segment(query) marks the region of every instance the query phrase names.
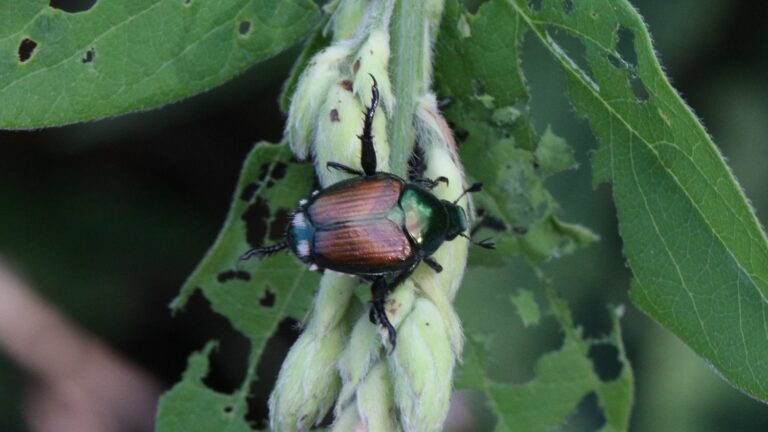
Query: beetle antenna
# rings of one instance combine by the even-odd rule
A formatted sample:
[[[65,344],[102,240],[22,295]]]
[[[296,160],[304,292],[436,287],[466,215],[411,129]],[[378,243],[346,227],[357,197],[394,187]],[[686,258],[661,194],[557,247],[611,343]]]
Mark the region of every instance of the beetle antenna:
[[[491,242],[491,238],[487,238],[479,241],[475,240],[469,236],[463,233],[458,234],[470,241],[473,245],[476,245],[486,249],[495,249],[495,243]]]
[[[269,256],[275,253],[285,249],[288,247],[288,243],[286,241],[282,241],[270,246],[255,248],[251,249],[244,254],[238,259],[238,263],[249,259],[255,256]]]
[[[468,188],[463,191],[453,202],[455,206],[458,202],[465,194],[477,192],[481,190],[482,190],[483,183],[478,181],[473,184]]]

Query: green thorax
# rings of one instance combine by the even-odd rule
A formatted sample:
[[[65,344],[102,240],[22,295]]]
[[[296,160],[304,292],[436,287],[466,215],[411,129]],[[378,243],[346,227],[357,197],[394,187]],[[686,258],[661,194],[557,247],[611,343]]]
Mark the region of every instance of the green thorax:
[[[404,214],[404,227],[411,238],[418,247],[423,256],[428,256],[435,252],[440,245],[446,240],[447,233],[449,226],[449,216],[444,203],[428,191],[416,186],[407,185],[400,199],[400,205]]]

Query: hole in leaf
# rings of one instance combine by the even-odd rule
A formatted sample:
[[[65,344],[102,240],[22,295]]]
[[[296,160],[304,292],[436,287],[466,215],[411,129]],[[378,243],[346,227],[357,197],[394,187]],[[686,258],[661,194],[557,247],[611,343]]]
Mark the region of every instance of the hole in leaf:
[[[241,193],[240,198],[242,201],[249,202],[254,195],[258,189],[258,185],[255,183],[250,183],[244,187]]]
[[[600,379],[607,382],[616,379],[621,373],[623,366],[619,360],[619,353],[617,348],[611,344],[595,344],[590,347],[588,355],[593,362],[595,370]]]
[[[250,33],[251,27],[251,21],[248,20],[244,20],[239,23],[238,27],[238,31],[241,36],[246,36]]]
[[[258,182],[260,183],[264,181],[268,175],[270,171],[271,164],[267,163],[265,163],[260,166],[260,170],[258,178]]]
[[[269,207],[261,197],[257,197],[256,201],[246,209],[241,218],[245,222],[246,234],[246,242],[252,247],[262,247],[267,230],[267,219],[270,211]]]
[[[646,88],[641,79],[637,76],[633,74],[630,79],[630,83],[633,93],[639,102],[643,102],[649,100],[649,94]]]
[[[251,277],[250,273],[240,270],[228,270],[218,274],[217,277],[218,282],[223,283],[233,280],[250,281]]]
[[[586,48],[582,40],[565,31],[561,31],[558,27],[548,26],[547,31],[547,35],[556,49],[558,49],[565,58],[566,62],[590,85],[595,89],[599,91],[599,87],[591,72],[586,55]]]
[[[276,301],[276,296],[274,292],[273,292],[268,288],[267,287],[264,293],[264,294],[259,301],[260,304],[265,307],[273,307]]]
[[[271,172],[271,176],[267,182],[267,188],[270,188],[274,186],[276,181],[278,181],[284,177],[287,171],[287,165],[281,162],[279,162],[274,165]]]
[[[282,209],[278,209],[274,218],[270,225],[270,231],[269,236],[270,240],[277,241],[283,239],[288,225],[291,213],[289,210],[281,208]]]
[[[82,59],[83,64],[84,63],[90,63],[94,60],[95,56],[95,48],[90,48],[85,54]]]
[[[299,335],[298,322],[290,318],[285,318],[280,323],[277,330],[268,341],[258,365],[256,375],[260,378],[253,382],[251,387],[248,411],[245,418],[250,425],[257,429],[265,428],[268,424],[268,414],[267,401],[276,380],[279,370],[288,351]]]
[[[536,378],[536,367],[542,355],[561,349],[564,343],[565,336],[560,325],[552,317],[542,318],[537,325],[525,327],[521,318],[516,314],[512,314],[505,325],[516,329],[513,336],[505,336],[505,344],[511,344],[508,346],[527,346],[526,350],[514,352],[498,352],[492,351],[488,354],[494,359],[489,362],[499,369],[503,375],[495,378],[514,383],[526,383]],[[502,350],[507,348],[498,348]]]
[[[287,165],[284,163],[279,162],[281,163],[277,163],[272,171],[272,178],[276,180],[280,180],[280,179],[284,178],[287,170]]]
[[[201,326],[196,336],[196,346],[201,346],[213,337],[219,341],[217,348],[212,351],[209,359],[210,369],[203,382],[212,389],[224,393],[231,393],[239,388],[245,376],[247,369],[247,360],[250,348],[249,340],[233,328],[226,318],[213,312],[208,301],[200,291],[196,290],[185,307],[182,317],[194,317],[195,326]]]
[[[224,407],[224,412],[228,414],[232,412],[234,408],[230,405],[228,405]]]
[[[563,3],[563,7],[564,11],[568,14],[570,14],[573,10],[574,5],[573,4],[573,0],[564,0]]]
[[[217,347],[210,353],[210,369],[208,374],[203,380],[204,384],[215,391],[223,393],[232,393],[237,390],[245,377],[245,373],[247,369],[247,360],[249,344],[248,339],[237,332],[231,329],[222,336],[216,336],[221,340]]]
[[[587,297],[584,301],[573,303],[572,308],[573,318],[577,326],[583,328],[583,338],[599,339],[604,338],[606,334],[612,327],[612,322],[611,317],[606,309],[595,311],[591,305],[594,305],[593,301],[598,301],[598,299],[593,297]]]
[[[52,8],[61,10],[65,12],[74,13],[84,12],[89,10],[96,4],[97,0],[50,0],[49,6]]]
[[[190,6],[192,4],[192,0],[183,0],[184,7],[185,6]]]
[[[24,38],[21,42],[18,49],[18,55],[20,62],[24,63],[30,59],[34,52],[38,44],[34,41],[28,38]]]
[[[583,397],[575,409],[566,419],[564,423],[565,428],[561,429],[572,431],[596,431],[601,429],[606,422],[605,417],[599,405],[596,393],[593,391]]]
[[[626,64],[617,55],[613,54],[609,54],[608,53],[607,58],[611,64],[613,66],[618,69],[624,69],[626,68]]]
[[[629,65],[636,69],[637,65],[637,56],[634,45],[634,33],[626,27],[620,26],[617,32],[618,41],[617,42],[616,49],[621,58]]]

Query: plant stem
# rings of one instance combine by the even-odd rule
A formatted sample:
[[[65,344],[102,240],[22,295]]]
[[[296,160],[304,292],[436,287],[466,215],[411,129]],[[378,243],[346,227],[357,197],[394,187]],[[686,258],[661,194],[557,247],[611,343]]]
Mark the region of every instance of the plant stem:
[[[390,162],[391,172],[402,177],[407,177],[408,163],[415,144],[414,117],[418,101],[428,88],[428,61],[430,54],[429,30],[427,8],[422,0],[414,1],[398,0],[394,8],[391,37],[392,53],[390,69],[393,91],[396,102],[396,109],[392,120],[389,124],[389,137],[391,145]]]

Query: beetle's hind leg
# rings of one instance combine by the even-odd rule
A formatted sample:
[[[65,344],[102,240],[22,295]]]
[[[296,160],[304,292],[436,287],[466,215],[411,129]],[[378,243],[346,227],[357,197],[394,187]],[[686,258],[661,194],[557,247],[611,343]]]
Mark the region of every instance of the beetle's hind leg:
[[[370,106],[367,107],[365,112],[363,133],[357,137],[361,140],[362,149],[361,150],[361,165],[365,174],[369,176],[376,173],[377,167],[376,152],[373,144],[372,125],[375,111],[378,105],[379,99],[379,92],[376,80],[374,76],[370,75],[373,81],[372,90],[372,97]]]
[[[239,258],[238,262],[244,261],[256,256],[269,256],[275,253],[285,249],[288,247],[288,243],[284,240],[273,245],[251,249],[244,254]]]
[[[381,325],[388,331],[388,336],[392,352],[395,349],[397,333],[394,327],[389,320],[386,314],[385,305],[386,297],[390,291],[390,287],[383,276],[375,278],[371,288],[372,294],[372,305],[369,317],[372,323]]]

